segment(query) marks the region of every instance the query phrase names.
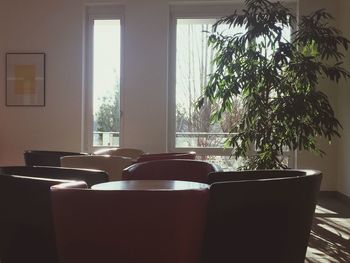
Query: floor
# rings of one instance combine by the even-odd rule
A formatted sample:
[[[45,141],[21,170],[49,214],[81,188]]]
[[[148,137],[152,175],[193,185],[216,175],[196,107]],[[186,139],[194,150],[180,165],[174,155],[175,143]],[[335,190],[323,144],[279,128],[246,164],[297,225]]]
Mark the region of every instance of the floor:
[[[350,203],[342,201],[333,196],[324,196],[319,199],[319,204],[317,207],[312,231],[306,258],[305,263],[331,263],[335,262],[344,263],[350,263]]]

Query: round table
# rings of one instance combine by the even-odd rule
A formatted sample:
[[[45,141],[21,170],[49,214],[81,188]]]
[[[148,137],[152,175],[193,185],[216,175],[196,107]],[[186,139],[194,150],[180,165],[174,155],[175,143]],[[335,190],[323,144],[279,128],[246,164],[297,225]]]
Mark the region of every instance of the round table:
[[[209,185],[201,183],[187,181],[165,180],[127,180],[123,181],[116,181],[98,184],[91,187],[91,189],[98,190],[150,190],[154,191],[157,190],[161,191],[168,190],[180,190],[203,189],[208,189]]]

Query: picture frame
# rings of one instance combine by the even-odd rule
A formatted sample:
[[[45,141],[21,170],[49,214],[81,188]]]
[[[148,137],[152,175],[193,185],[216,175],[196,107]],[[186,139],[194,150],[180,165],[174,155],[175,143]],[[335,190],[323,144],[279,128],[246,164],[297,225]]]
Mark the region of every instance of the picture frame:
[[[6,106],[45,106],[45,53],[6,53]]]

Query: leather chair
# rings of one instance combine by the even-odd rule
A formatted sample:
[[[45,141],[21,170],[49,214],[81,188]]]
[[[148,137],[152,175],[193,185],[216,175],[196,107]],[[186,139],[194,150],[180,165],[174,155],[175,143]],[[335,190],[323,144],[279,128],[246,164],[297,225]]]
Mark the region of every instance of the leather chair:
[[[170,159],[168,160],[159,160],[137,163],[134,164],[123,170],[122,179],[125,180],[174,180],[191,181],[203,183],[208,183],[208,173],[222,171],[220,167],[216,165],[202,161],[195,160],[175,159]]]
[[[145,152],[139,149],[131,148],[110,148],[108,149],[101,149],[94,152],[94,155],[104,155],[117,156],[128,157],[134,160],[135,160],[143,154]]]
[[[98,155],[91,155],[87,156],[65,156],[61,158],[61,167],[79,168],[96,169],[105,171],[109,177],[109,181],[114,181],[121,180],[122,176],[122,170],[132,164],[132,159],[127,157],[116,156]]]
[[[32,150],[28,150],[24,152],[24,157],[25,165],[28,166],[54,166],[59,167],[60,165],[60,157],[64,156],[81,155],[87,155],[87,153],[72,152],[58,151],[52,151]]]
[[[135,161],[138,162],[143,162],[156,160],[175,159],[187,159],[194,160],[196,157],[196,153],[192,151],[190,152],[177,152],[157,153],[149,153],[143,154]]]
[[[314,213],[322,176],[319,171],[274,170],[276,171],[253,171],[212,173],[208,176],[211,183],[209,208],[205,244],[203,251],[203,263],[226,262],[254,263],[258,262],[281,263],[304,263]]]
[[[7,175],[0,175],[0,263],[22,263],[26,262],[45,263],[58,263],[53,226],[50,193],[50,186],[70,181],[64,180],[47,179],[23,176]],[[84,182],[74,183],[81,187],[87,186]]]
[[[56,238],[59,258],[61,263],[74,263],[78,262],[91,263],[101,262],[105,263],[114,262],[133,263],[138,262],[167,263],[190,263],[199,262],[200,254],[205,223],[206,211],[209,192],[207,188],[192,190],[110,190],[106,191],[96,190],[69,189],[64,184],[51,188],[54,220],[56,233]]]
[[[308,170],[295,170],[289,169],[291,170],[248,170],[244,171],[224,172],[219,172],[211,173],[209,176],[209,184],[216,183],[214,182],[235,181],[253,180],[266,179],[280,178],[293,177],[302,176],[306,173],[310,173],[310,171]]]
[[[59,167],[34,166],[33,166],[7,166],[3,167],[0,167],[0,174],[11,175],[17,175],[33,177],[39,178],[43,178],[70,180],[85,181],[89,188],[93,185],[101,183],[108,182],[108,174],[104,171],[88,169],[79,169]]]

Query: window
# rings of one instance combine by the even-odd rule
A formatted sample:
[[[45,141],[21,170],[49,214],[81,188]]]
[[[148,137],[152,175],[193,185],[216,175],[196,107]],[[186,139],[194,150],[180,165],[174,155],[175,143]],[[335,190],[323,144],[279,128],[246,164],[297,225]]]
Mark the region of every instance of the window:
[[[86,147],[88,151],[93,151],[94,148],[120,146],[120,134],[121,120],[120,116],[121,102],[120,98],[121,88],[121,57],[122,19],[120,7],[109,8],[104,8],[100,7],[89,7],[87,10],[87,52],[86,56],[87,60],[86,81],[86,97],[85,118],[86,122],[85,141]]]
[[[235,114],[230,116],[225,116],[221,122],[215,125],[211,124],[210,117],[212,112],[217,105],[206,102],[200,110],[196,108],[195,104],[201,94],[209,79],[208,75],[214,71],[212,63],[214,52],[212,48],[208,47],[207,41],[213,24],[229,10],[233,10],[233,7],[228,8],[224,6],[220,7],[216,6],[213,14],[211,6],[207,6],[199,13],[189,13],[187,8],[177,6],[172,9],[171,34],[170,78],[169,88],[170,99],[169,120],[169,149],[176,151],[187,151],[192,150],[196,151],[200,159],[211,161],[218,163],[224,167],[234,167],[238,165],[233,158],[229,158],[230,153],[230,149],[224,149],[224,143],[227,137],[229,130],[229,126],[234,122],[238,121],[241,109],[239,100],[237,100],[237,108]],[[228,29],[221,26],[220,30],[226,34],[230,34],[241,32],[243,28]],[[198,12],[198,8],[192,9]]]
[[[170,45],[169,104],[169,149],[175,151],[187,151],[191,150],[196,151],[200,159],[216,162],[224,168],[236,168],[241,165],[240,160],[236,161],[234,158],[230,158],[231,149],[224,148],[224,143],[228,136],[230,127],[239,121],[243,112],[242,104],[239,98],[236,98],[236,105],[232,114],[223,115],[220,123],[212,124],[210,118],[211,114],[216,107],[221,107],[207,101],[200,110],[196,108],[195,104],[201,94],[209,79],[209,74],[214,71],[214,67],[211,62],[214,56],[214,50],[207,44],[209,35],[213,24],[221,17],[239,7],[225,6],[220,7],[205,6],[200,8],[196,7],[192,10],[191,6],[173,6],[171,10]],[[238,27],[229,29],[224,25],[218,28],[223,34],[230,34],[243,33],[246,29],[242,27]],[[287,40],[290,36],[290,29],[286,29],[283,33]]]

